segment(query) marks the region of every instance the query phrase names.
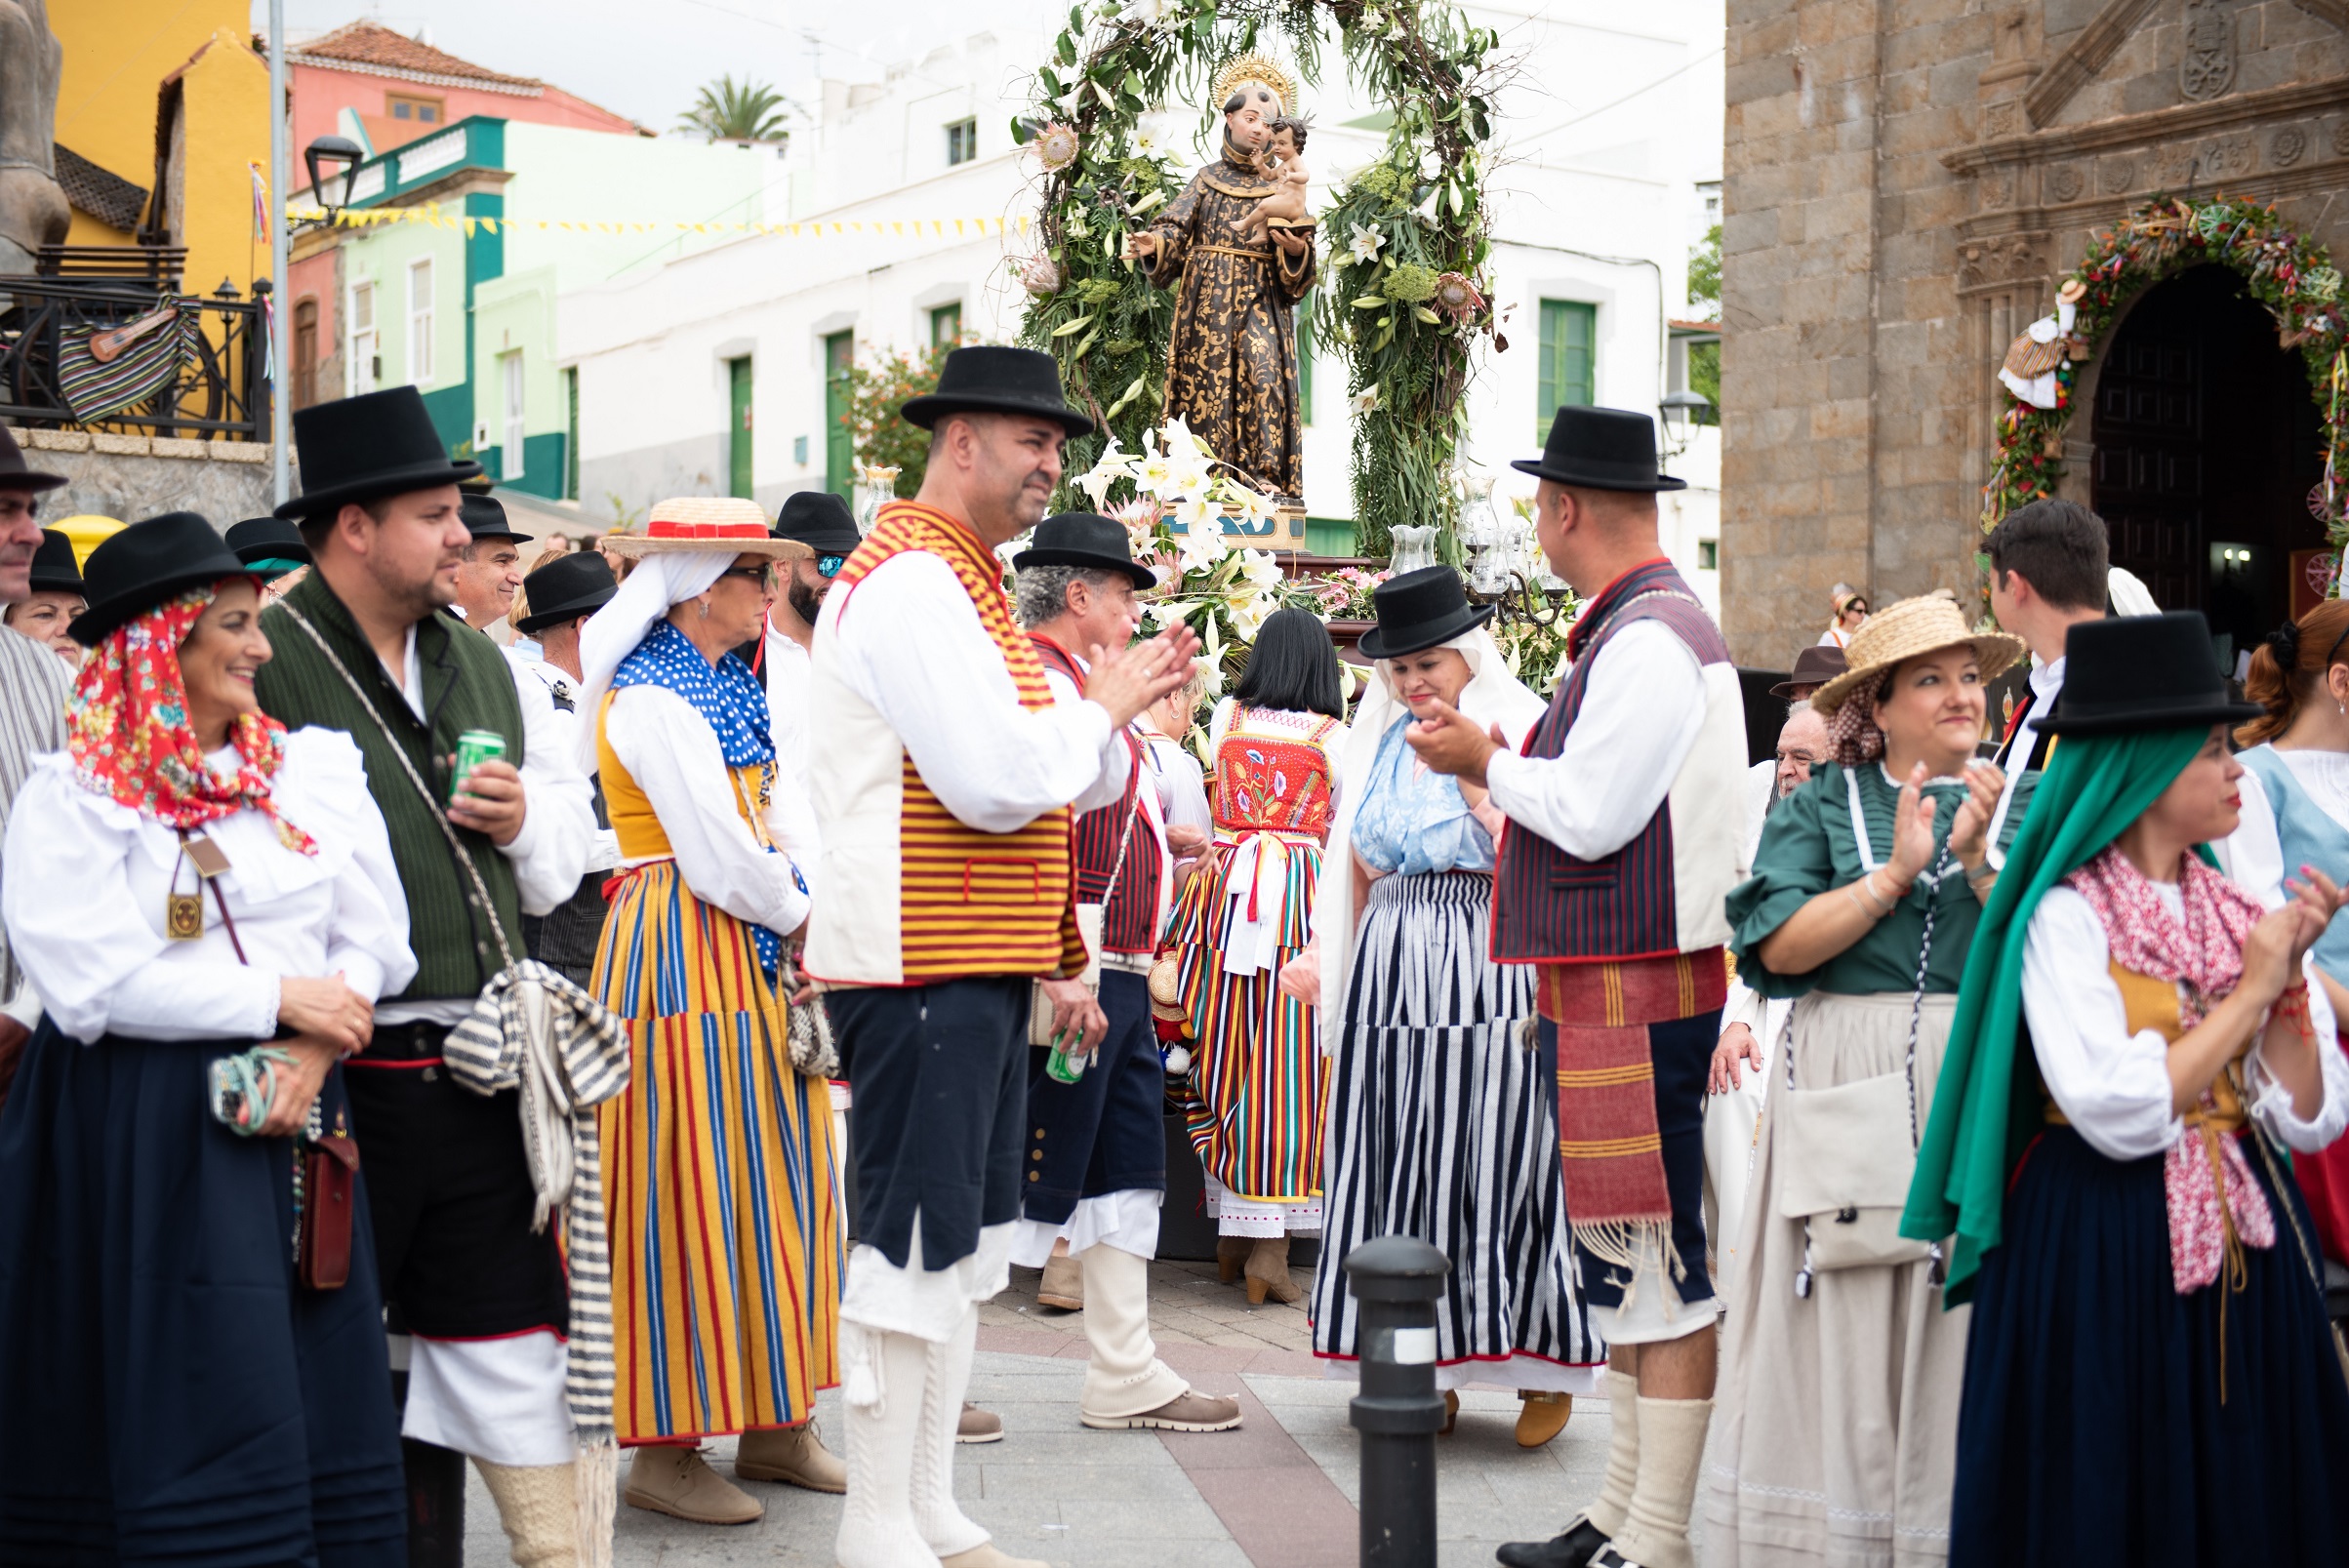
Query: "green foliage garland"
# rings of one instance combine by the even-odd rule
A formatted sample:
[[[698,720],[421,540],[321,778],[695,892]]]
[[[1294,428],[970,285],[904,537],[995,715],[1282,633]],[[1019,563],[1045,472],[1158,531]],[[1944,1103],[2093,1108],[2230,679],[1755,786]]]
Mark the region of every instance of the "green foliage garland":
[[[1161,421],[1174,298],[1120,256],[1123,238],[1182,190],[1192,171],[1141,127],[1154,104],[1196,102],[1206,144],[1220,145],[1220,104],[1205,102],[1222,62],[1277,34],[1307,83],[1318,80],[1319,22],[1333,20],[1355,78],[1394,110],[1383,154],[1345,184],[1319,221],[1317,337],[1346,352],[1357,419],[1351,462],[1360,549],[1383,556],[1394,524],[1438,522],[1446,555],[1456,559],[1457,494],[1446,475],[1465,431],[1464,398],[1476,337],[1493,332],[1486,268],[1490,250],[1481,180],[1500,70],[1497,33],[1466,23],[1455,8],[1378,0],[1103,0],[1073,9],[1036,79],[1037,108],[1014,130],[1045,165],[1037,253],[1021,263],[1020,280],[1031,296],[1021,338],[1055,354],[1070,393],[1131,452]],[[1065,465],[1072,476],[1092,466],[1106,440],[1099,434],[1073,445]]]
[[[2062,287],[2073,294],[2075,316],[2071,336],[2087,350],[2058,367],[2058,405],[2045,411],[2012,398],[2000,422],[1993,471],[1983,493],[1985,532],[2016,505],[2049,495],[2062,471],[2060,455],[2078,365],[2100,349],[2123,309],[2144,290],[2190,266],[2222,263],[2242,275],[2248,291],[2275,318],[2283,345],[2300,350],[2324,423],[2326,477],[2310,500],[2337,552],[2349,543],[2349,445],[2343,439],[2343,420],[2349,413],[2341,274],[2321,243],[2286,228],[2273,207],[2221,194],[2200,202],[2159,195],[2099,235]]]

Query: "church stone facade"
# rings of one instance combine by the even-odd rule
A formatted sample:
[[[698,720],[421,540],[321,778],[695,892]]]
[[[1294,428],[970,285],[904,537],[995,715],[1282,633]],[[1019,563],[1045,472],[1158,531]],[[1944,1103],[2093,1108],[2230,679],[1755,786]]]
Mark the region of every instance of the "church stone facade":
[[[2277,204],[2287,221],[2349,260],[2349,0],[1728,0],[1724,250],[1722,621],[1740,662],[1782,666],[1826,625],[1833,583],[1860,584],[1876,603],[1945,587],[1977,604],[1980,495],[2005,395],[1994,377],[2012,338],[2054,305],[2054,290],[2098,230],[2156,193],[2247,195]],[[2135,460],[2181,493],[2169,503],[2198,518],[2190,548],[2230,530],[2217,454],[2191,450],[2204,409],[2218,431],[2239,360],[2212,351],[2206,374],[2190,343],[2167,361],[2188,380],[2172,452],[2152,447]],[[2125,482],[2118,454],[2099,468],[2095,418],[2102,352],[2075,387],[2060,493],[2112,511]],[[2291,464],[2314,430],[2314,411],[2279,404],[2272,424],[2290,427]],[[2106,388],[2116,421],[2126,416],[2117,382]],[[2248,351],[2281,359],[2270,336]]]

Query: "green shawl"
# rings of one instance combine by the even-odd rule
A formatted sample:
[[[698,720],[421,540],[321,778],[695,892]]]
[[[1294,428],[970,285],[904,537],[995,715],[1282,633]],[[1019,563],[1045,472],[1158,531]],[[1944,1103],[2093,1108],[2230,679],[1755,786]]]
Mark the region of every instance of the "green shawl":
[[[2021,987],[2027,929],[2044,894],[2109,845],[2142,814],[2191,761],[2210,735],[2208,727],[2066,739],[2055,746],[1975,932],[1900,1231],[1919,1241],[1949,1237],[1945,1307],[1965,1303],[1982,1256],[2000,1243],[2004,1200],[2013,1166],[2045,1119],[2031,1064],[2017,1064],[2022,1019]]]

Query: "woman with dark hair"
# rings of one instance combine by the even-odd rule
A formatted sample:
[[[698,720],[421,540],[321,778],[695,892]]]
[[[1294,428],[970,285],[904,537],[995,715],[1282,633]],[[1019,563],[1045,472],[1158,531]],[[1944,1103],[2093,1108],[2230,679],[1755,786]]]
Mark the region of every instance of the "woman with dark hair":
[[[2338,1054],[2318,954],[2343,899],[2321,865],[2288,883],[2282,906],[2269,911],[2210,866],[2204,848],[2236,830],[2246,779],[2226,732],[2258,710],[2230,699],[2197,612],[2085,622],[2068,633],[2066,680],[2043,730],[2058,740],[1976,932],[1901,1227],[1906,1236],[1949,1236],[1947,1298],[1971,1305],[1946,1548],[1951,1568],[2062,1563],[2072,1568],[2336,1564],[2349,1559],[2349,1493],[2337,1480],[2349,1440],[2349,1399],[2327,1322],[2321,1262],[2286,1160],[2321,1149],[2349,1126],[2349,1065]]]
[[[1217,706],[1210,727],[1214,834],[1213,866],[1188,883],[1173,918],[1171,945],[1178,967],[1179,1002],[1194,1041],[1187,1124],[1205,1172],[1207,1202],[1220,1226],[1219,1261],[1227,1282],[1245,1268],[1250,1302],[1302,1300],[1286,1265],[1290,1233],[1319,1231],[1325,1072],[1316,1042],[1316,1008],[1277,989],[1279,969],[1306,946],[1332,804],[1331,751],[1343,731],[1343,693],[1334,647],[1321,621],[1306,610],[1278,610],[1264,623],[1235,694]]]
[[[2274,901],[2284,870],[2311,864],[2335,879],[2349,879],[2349,601],[2332,600],[2270,634],[2252,654],[2244,695],[2264,710],[2234,732],[2241,762],[2250,775],[2242,790],[2242,824],[2227,843],[2226,867],[2248,892]],[[2291,1168],[2311,1212],[2318,1242],[2326,1256],[2349,1264],[2349,1139],[2296,1157]],[[2336,1019],[2349,1018],[2349,921],[2329,928],[2309,952],[2313,972]],[[2329,1053],[2342,1051],[2338,1036],[2324,1043]]]

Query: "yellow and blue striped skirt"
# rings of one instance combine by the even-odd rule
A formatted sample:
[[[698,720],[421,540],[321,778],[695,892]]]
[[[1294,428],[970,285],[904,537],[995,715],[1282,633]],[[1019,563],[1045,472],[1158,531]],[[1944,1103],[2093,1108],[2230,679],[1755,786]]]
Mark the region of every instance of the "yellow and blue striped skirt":
[[[800,1423],[812,1415],[816,1390],[837,1384],[837,1313],[844,1268],[837,1167],[828,1083],[790,1065],[785,1007],[758,967],[749,926],[691,894],[671,862],[656,862],[628,872],[612,903],[598,951],[591,988],[630,1032],[632,1076],[628,1091],[599,1108],[613,1280],[617,1432],[623,1443],[693,1438]]]

